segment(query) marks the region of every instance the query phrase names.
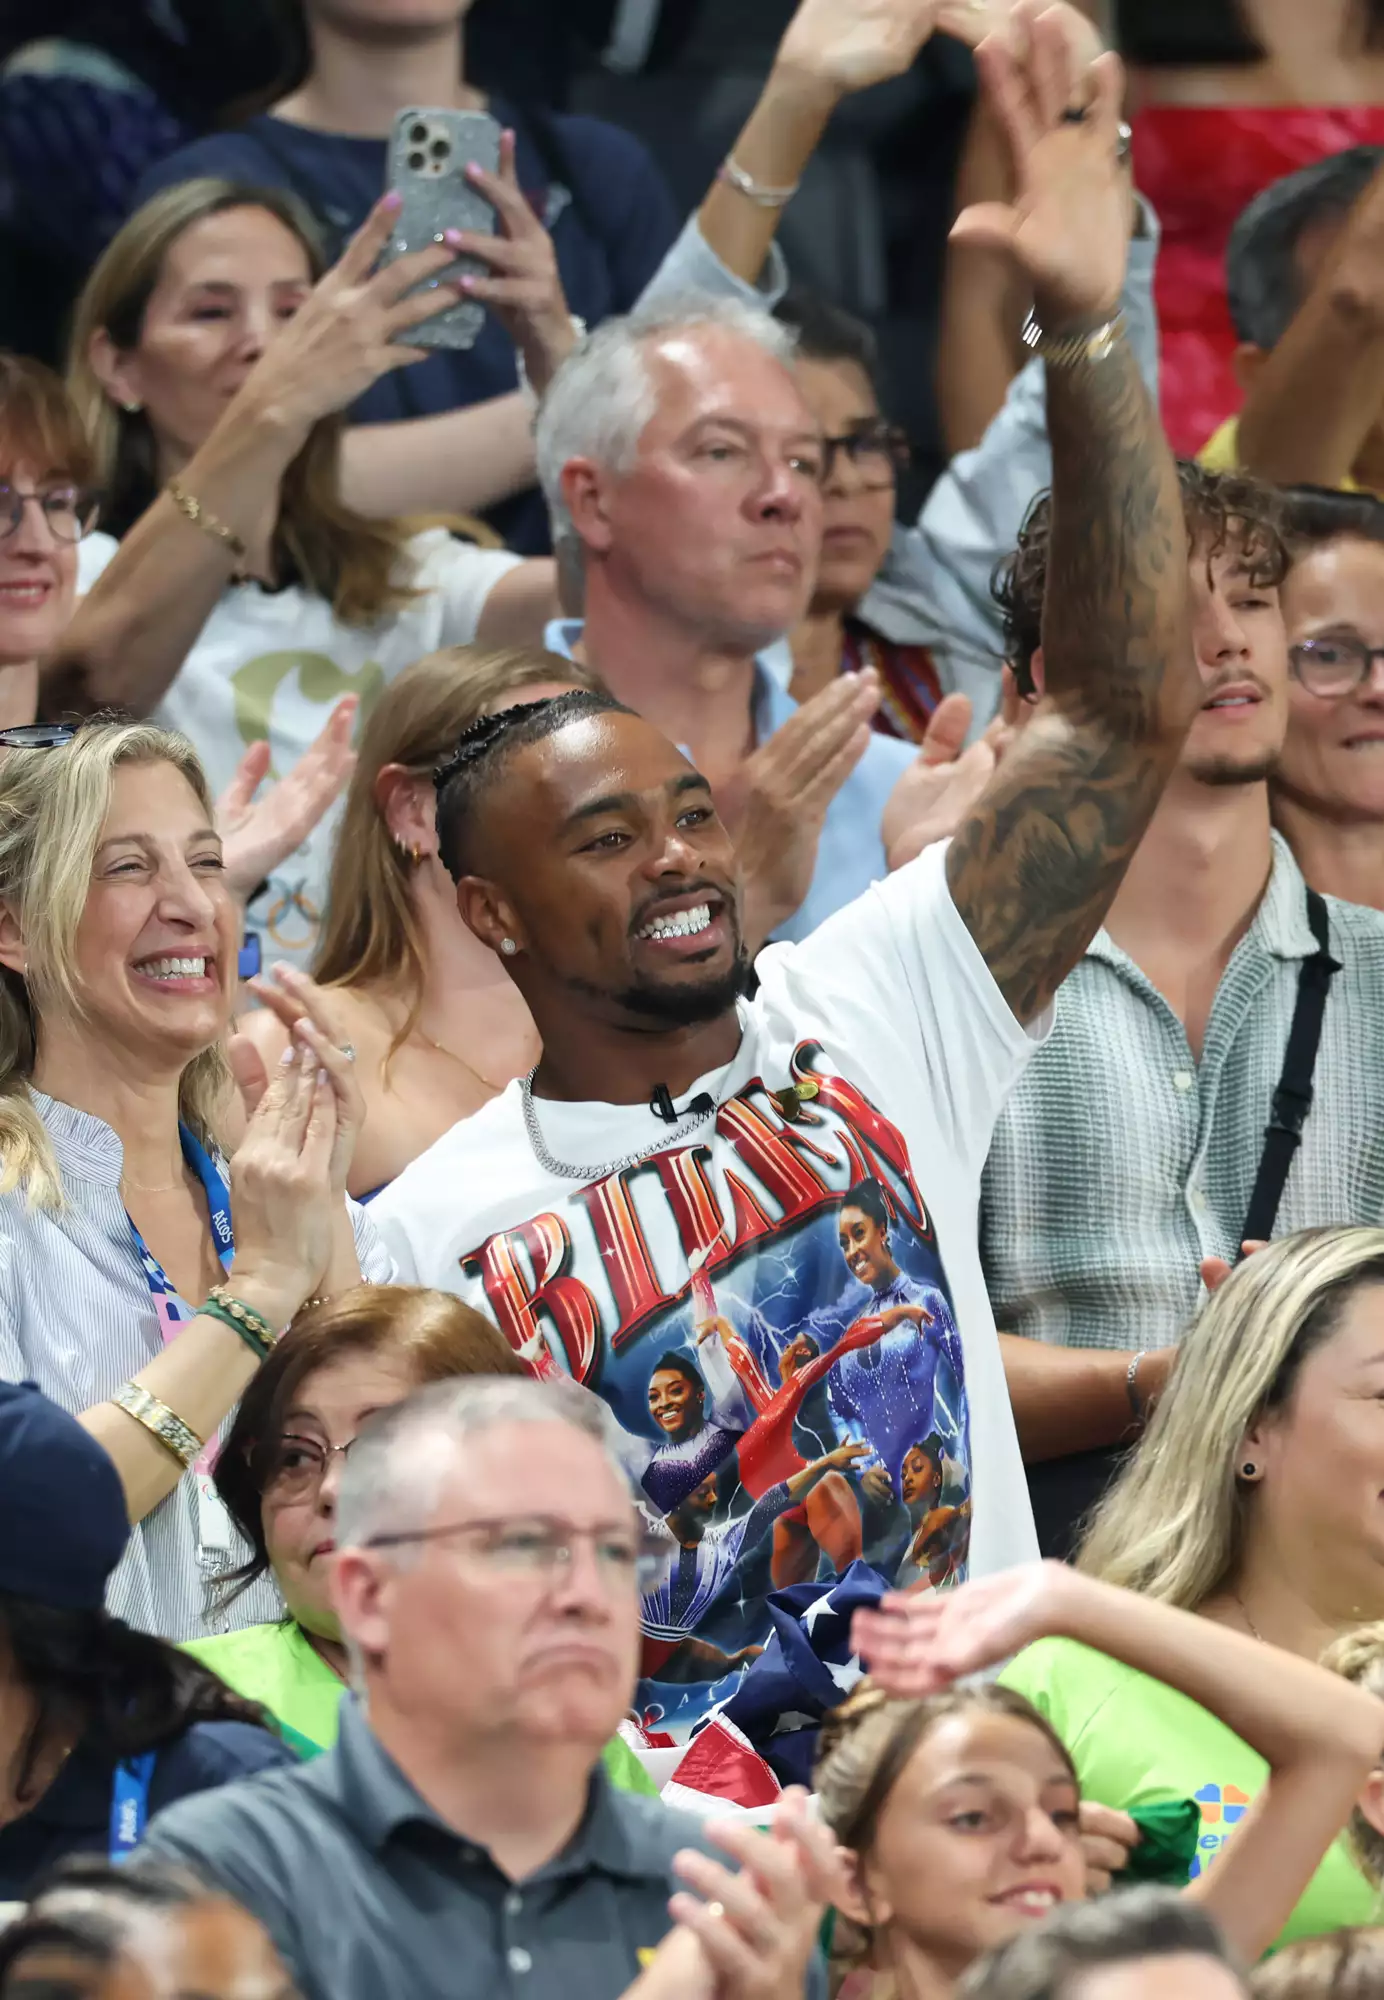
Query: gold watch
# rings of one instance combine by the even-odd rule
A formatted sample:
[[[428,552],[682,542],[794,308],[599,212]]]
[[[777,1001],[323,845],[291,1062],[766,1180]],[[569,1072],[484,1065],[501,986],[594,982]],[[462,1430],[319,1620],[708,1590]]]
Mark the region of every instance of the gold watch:
[[[1125,329],[1125,318],[1122,309],[1117,309],[1113,316],[1096,326],[1068,333],[1050,334],[1043,328],[1034,311],[1030,310],[1022,328],[1021,337],[1026,347],[1050,365],[1071,367],[1086,363],[1097,363],[1109,358]]]

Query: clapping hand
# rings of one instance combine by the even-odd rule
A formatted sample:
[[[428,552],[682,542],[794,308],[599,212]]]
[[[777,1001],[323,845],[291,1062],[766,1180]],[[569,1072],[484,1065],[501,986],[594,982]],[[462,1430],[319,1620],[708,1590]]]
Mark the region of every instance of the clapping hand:
[[[957,692],[944,697],[931,717],[916,760],[896,782],[883,814],[881,834],[891,869],[903,866],[936,842],[952,836],[984,792],[1015,735],[1014,725],[1003,713],[995,718],[978,741],[964,748],[973,710],[968,697]]]
[[[259,1094],[243,1138],[230,1164],[230,1192],[236,1252],[229,1276],[230,1289],[278,1325],[285,1324],[320,1285],[331,1261],[340,1198],[332,1184],[332,1158],[337,1141],[338,1097],[332,1079],[324,1079],[316,1052],[303,1041],[291,1042],[274,1074]]]
[[[976,61],[986,95],[1010,142],[1018,191],[1012,204],[986,202],[966,208],[953,226],[952,240],[1004,251],[1032,283],[1038,315],[1048,331],[1112,315],[1118,305],[1128,253],[1128,189],[1118,156],[1123,70],[1118,58],[1109,52],[1089,63],[1072,25],[1072,9],[1044,6],[1041,0],[1019,0],[1005,31],[987,36],[976,49]]]
[[[296,851],[348,783],[356,762],[351,742],[359,706],[358,697],[349,694],[336,704],[324,729],[290,771],[259,800],[254,797],[269,768],[271,750],[267,739],[250,745],[216,807],[216,822],[222,837],[226,884],[243,905],[280,862]]]
[[[735,838],[743,879],[746,936],[752,949],[799,908],[810,886],[827,809],[870,745],[870,722],[878,706],[881,685],[876,672],[839,675],[802,705],[744,763],[732,784],[718,791],[718,808]]]
[[[674,1871],[689,1887],[671,1897],[669,1908],[680,1928],[695,1935],[713,1976],[715,2000],[780,2000],[803,1993],[824,1910],[842,1884],[839,1851],[830,1833],[811,1813],[805,1792],[795,1788],[783,1793],[767,1832],[740,1818],[708,1823],[708,1836],[741,1866],[735,1871],[698,1850],[685,1850],[674,1858]]]
[[[332,1138],[328,1162],[329,1181],[339,1207],[344,1196],[355,1146],[365,1112],[352,1046],[337,1013],[336,997],[293,966],[275,965],[271,977],[256,978],[249,982],[254,995],[276,1014],[290,1034],[289,1050],[307,1049],[320,1069],[333,1096],[334,1110]],[[247,1142],[261,1103],[272,1087],[260,1052],[247,1035],[232,1037],[228,1055],[250,1121]]]

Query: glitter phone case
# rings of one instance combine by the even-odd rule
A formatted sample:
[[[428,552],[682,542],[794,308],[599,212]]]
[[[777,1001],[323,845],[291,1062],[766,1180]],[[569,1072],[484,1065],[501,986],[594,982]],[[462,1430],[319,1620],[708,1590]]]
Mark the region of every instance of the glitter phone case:
[[[386,263],[429,246],[448,228],[486,234],[496,233],[495,209],[464,177],[472,162],[492,173],[498,171],[501,126],[487,114],[415,107],[404,110],[394,121],[389,151],[388,184],[402,200],[385,258]],[[485,309],[480,302],[462,299],[399,336],[403,344],[459,350],[472,348],[484,323]],[[459,257],[437,274],[438,279],[489,275],[489,267],[475,257]]]

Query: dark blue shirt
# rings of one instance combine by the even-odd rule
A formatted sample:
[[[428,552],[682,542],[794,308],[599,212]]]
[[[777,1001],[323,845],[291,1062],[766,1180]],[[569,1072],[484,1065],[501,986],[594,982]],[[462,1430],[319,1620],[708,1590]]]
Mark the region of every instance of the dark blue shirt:
[[[518,180],[551,230],[569,307],[590,325],[633,308],[678,234],[680,219],[662,175],[641,143],[625,131],[589,117],[525,111],[492,94],[492,114],[516,132]],[[163,159],[142,177],[136,201],[201,174],[288,189],[305,201],[322,224],[330,253],[336,255],[385,189],[387,144],[384,140],[325,134],[264,114],[235,131],[209,135]],[[515,350],[499,323],[489,317],[475,346],[467,352],[437,352],[424,361],[383,376],[351,409],[355,422],[399,421],[444,412],[514,391],[517,382]],[[546,511],[536,491],[494,509],[491,520],[510,545],[523,553],[543,553],[549,545]]]
[[[28,1813],[0,1829],[0,1901],[24,1900],[31,1882],[71,1852],[108,1852],[115,1759],[79,1744],[51,1786]],[[243,1777],[300,1761],[278,1736],[246,1722],[198,1722],[158,1750],[149,1790],[149,1818],[181,1799]]]

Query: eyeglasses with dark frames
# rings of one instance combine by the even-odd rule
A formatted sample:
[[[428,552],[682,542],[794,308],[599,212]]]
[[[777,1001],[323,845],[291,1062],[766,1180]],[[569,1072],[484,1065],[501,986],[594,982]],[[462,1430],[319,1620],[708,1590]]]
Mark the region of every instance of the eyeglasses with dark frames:
[[[471,1541],[473,1552],[495,1573],[550,1585],[559,1574],[570,1573],[576,1548],[584,1543],[590,1546],[600,1574],[611,1587],[648,1589],[656,1581],[667,1561],[667,1546],[636,1526],[585,1529],[552,1517],[539,1516],[516,1519],[482,1518],[425,1529],[384,1533],[368,1538],[365,1547],[384,1548],[455,1538]]]
[[[1290,648],[1290,664],[1293,675],[1307,691],[1323,699],[1340,698],[1351,693],[1371,678],[1376,661],[1384,660],[1384,647],[1371,647],[1354,635],[1345,634],[1301,641]]]
[[[900,427],[880,419],[862,422],[841,435],[824,437],[821,441],[822,451],[821,480],[824,485],[830,480],[839,454],[844,454],[855,469],[873,485],[893,484],[896,474],[911,464],[912,448],[907,433]]]
[[[68,544],[78,543],[95,528],[99,516],[100,496],[96,491],[71,484],[59,483],[42,490],[24,490],[0,480],[0,542],[19,531],[26,506],[31,503],[37,506],[55,539]]]

